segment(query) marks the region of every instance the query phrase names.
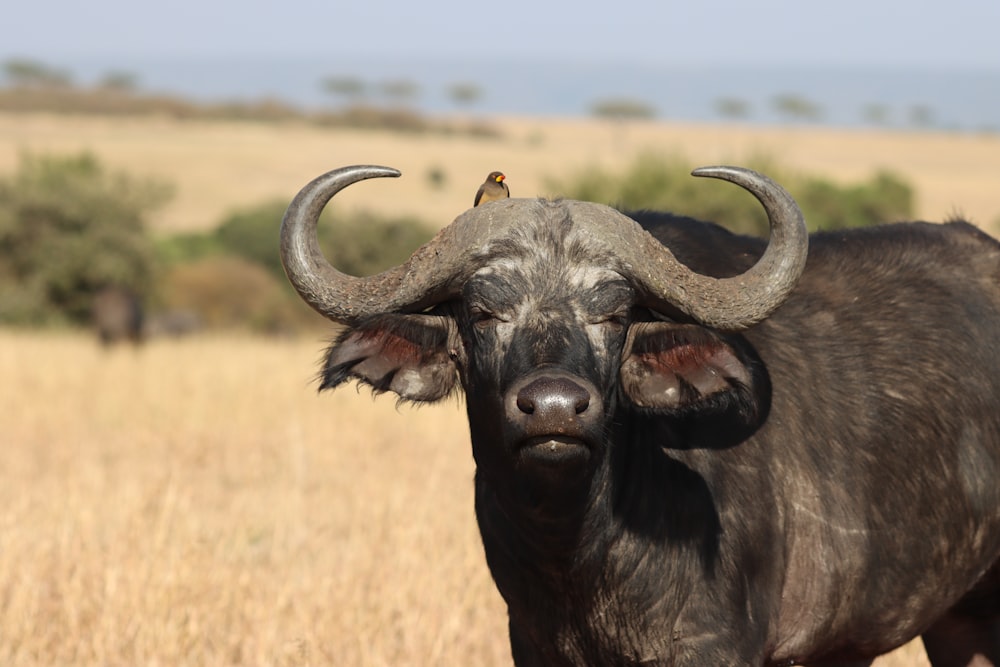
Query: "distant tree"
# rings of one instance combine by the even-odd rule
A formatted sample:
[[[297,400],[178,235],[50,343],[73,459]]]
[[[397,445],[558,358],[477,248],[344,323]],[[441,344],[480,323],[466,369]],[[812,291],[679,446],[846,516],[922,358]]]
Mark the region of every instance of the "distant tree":
[[[135,74],[122,71],[112,71],[105,74],[97,83],[98,88],[104,90],[122,93],[133,93],[137,86],[137,78]]]
[[[393,106],[406,106],[419,94],[420,90],[419,85],[411,81],[403,79],[396,79],[383,82],[379,85],[379,89],[384,96],[389,99]]]
[[[650,105],[641,101],[629,98],[608,98],[594,103],[591,107],[591,114],[597,117],[623,121],[624,120],[649,119],[656,117],[656,110]]]
[[[729,97],[723,97],[716,101],[715,106],[717,113],[725,118],[733,120],[742,120],[748,118],[750,114],[750,104],[745,100],[739,98]]]
[[[3,69],[6,80],[14,87],[67,87],[73,84],[71,77],[66,71],[54,69],[42,63],[36,61],[23,59],[11,59],[3,62]]]
[[[430,186],[435,189],[440,189],[444,187],[447,181],[447,174],[443,167],[439,165],[434,165],[429,168],[426,173],[426,178]]]
[[[126,287],[138,295],[148,294],[152,287],[154,266],[152,241],[146,231],[146,215],[170,197],[170,187],[156,181],[142,180],[106,170],[93,155],[85,153],[67,157],[23,156],[18,171],[10,178],[0,179],[0,322],[27,323],[60,320],[82,323],[88,319],[92,296],[107,284]]]
[[[366,84],[359,78],[348,76],[333,76],[322,79],[321,86],[325,91],[337,97],[345,99],[352,103],[364,95],[367,90]]]
[[[447,90],[449,98],[458,106],[464,107],[473,105],[481,99],[482,95],[482,90],[478,84],[466,82],[451,84]]]
[[[862,117],[865,122],[872,125],[881,126],[887,125],[889,120],[889,110],[885,105],[878,103],[871,103],[864,106],[862,110]]]
[[[805,121],[816,121],[822,118],[822,111],[820,107],[807,99],[801,96],[793,94],[781,94],[773,98],[772,103],[776,111],[780,114],[792,120]]]
[[[931,127],[934,123],[934,111],[927,105],[918,104],[912,106],[909,110],[909,120],[910,124],[916,127],[923,128]]]

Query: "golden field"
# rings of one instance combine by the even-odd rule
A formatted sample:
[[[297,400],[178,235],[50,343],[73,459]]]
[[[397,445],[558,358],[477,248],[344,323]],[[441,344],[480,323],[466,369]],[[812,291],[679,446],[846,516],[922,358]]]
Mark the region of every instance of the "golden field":
[[[472,463],[462,407],[456,402],[418,409],[396,407],[393,399],[347,389],[318,396],[312,380],[321,340],[279,341],[234,336],[151,342],[143,348],[104,351],[87,335],[0,331],[0,406],[0,660],[4,666],[353,666],[510,665],[504,609],[488,575],[473,514]],[[878,661],[879,667],[927,667],[918,642]]]
[[[471,205],[475,190],[489,171],[503,169],[514,196],[555,195],[546,191],[547,178],[566,176],[594,164],[610,169],[624,168],[642,150],[682,156],[693,167],[716,163],[745,164],[763,155],[785,168],[848,182],[867,179],[878,169],[889,169],[907,179],[917,192],[917,217],[937,222],[959,213],[996,234],[1000,213],[1000,135],[797,127],[791,128],[656,122],[616,123],[594,119],[498,118],[488,121],[503,137],[487,140],[464,134],[402,134],[382,131],[319,127],[300,123],[269,123],[174,120],[169,118],[108,118],[0,113],[0,175],[15,170],[20,153],[69,153],[89,149],[111,167],[158,178],[176,185],[176,197],[152,220],[155,231],[203,229],[215,225],[230,210],[272,198],[288,200],[311,178],[333,168],[353,164],[381,164],[402,170],[401,180],[357,185],[338,197],[344,204],[392,214],[415,214],[442,227]],[[429,189],[427,174],[436,168],[446,176],[443,188]]]

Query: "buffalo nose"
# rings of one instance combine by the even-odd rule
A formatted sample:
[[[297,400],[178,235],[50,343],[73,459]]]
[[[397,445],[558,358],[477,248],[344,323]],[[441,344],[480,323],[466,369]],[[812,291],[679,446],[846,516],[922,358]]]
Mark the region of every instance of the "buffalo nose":
[[[518,441],[536,438],[560,437],[585,440],[596,436],[595,432],[604,416],[603,402],[596,388],[589,380],[557,369],[545,369],[522,378],[509,389],[504,398],[508,427],[513,429],[508,435]]]
[[[590,393],[578,384],[566,378],[552,378],[544,377],[535,380],[524,387],[517,394],[516,403],[521,412],[541,418],[548,416],[557,416],[566,417],[583,414],[590,405]]]

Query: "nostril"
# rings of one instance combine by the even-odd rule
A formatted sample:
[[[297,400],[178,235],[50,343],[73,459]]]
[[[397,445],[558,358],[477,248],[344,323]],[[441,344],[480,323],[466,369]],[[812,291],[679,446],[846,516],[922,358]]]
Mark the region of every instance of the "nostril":
[[[538,418],[564,419],[569,416],[581,416],[591,408],[592,395],[577,383],[565,378],[541,377],[523,387],[517,392],[515,402],[520,413]]]

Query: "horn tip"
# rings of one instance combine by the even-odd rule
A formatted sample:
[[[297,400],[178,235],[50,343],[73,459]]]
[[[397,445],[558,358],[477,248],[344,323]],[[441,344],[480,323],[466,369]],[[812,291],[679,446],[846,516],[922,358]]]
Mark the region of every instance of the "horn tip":
[[[744,168],[724,165],[716,165],[714,166],[704,166],[692,170],[691,175],[697,177],[721,178],[725,179],[728,175],[740,173],[748,173],[750,170]]]
[[[378,165],[368,165],[360,168],[367,170],[373,177],[390,177],[394,178],[399,177],[403,174],[400,170],[390,167]]]

